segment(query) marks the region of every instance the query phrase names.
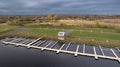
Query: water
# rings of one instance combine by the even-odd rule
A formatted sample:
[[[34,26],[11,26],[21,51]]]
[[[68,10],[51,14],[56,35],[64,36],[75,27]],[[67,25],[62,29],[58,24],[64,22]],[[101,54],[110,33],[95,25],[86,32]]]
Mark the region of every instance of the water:
[[[94,67],[120,67],[120,63],[117,63],[119,62],[113,60],[101,59],[95,60],[94,57],[90,57],[82,56],[74,57],[74,55],[64,53],[56,54],[56,52],[48,51],[43,51],[36,49],[28,49],[24,47],[16,47],[12,45],[7,45],[5,46],[4,44],[0,44],[0,67],[91,67],[89,66]],[[88,52],[92,53],[93,52],[89,50],[91,49],[90,46],[88,46],[85,48],[89,51],[86,53],[90,53]],[[73,47],[73,49],[68,49],[69,50],[75,50],[74,48],[77,46],[74,46],[73,45],[73,43],[69,48]],[[59,45],[58,46],[59,48]],[[88,47],[90,48],[87,48]],[[97,50],[97,47],[96,48]]]

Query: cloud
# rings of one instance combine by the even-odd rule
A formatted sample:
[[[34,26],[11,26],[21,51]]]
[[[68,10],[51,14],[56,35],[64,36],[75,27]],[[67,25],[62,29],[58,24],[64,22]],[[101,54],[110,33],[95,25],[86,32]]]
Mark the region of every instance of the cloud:
[[[10,3],[7,3],[0,1],[0,13],[5,13],[9,12],[9,11],[5,9],[9,4]]]
[[[4,9],[0,9],[1,14],[2,13],[6,13],[10,11]]]
[[[9,3],[1,2],[0,0],[0,7],[7,6],[8,4]]]
[[[34,7],[38,6],[39,3],[36,1],[23,1],[23,6],[26,7]]]
[[[70,14],[109,14],[107,13],[114,14],[120,14],[120,10],[119,8],[120,4],[120,0],[9,0],[11,1],[7,0],[0,0],[0,14],[34,14],[32,15],[37,14],[37,15],[39,14],[54,13]]]

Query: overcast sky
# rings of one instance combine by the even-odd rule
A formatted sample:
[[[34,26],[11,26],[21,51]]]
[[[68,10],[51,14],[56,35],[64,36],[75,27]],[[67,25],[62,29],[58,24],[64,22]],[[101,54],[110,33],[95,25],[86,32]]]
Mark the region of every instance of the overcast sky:
[[[117,14],[117,15],[119,14],[120,16],[120,0],[0,0],[0,15],[33,15],[46,14],[50,13],[61,14]]]

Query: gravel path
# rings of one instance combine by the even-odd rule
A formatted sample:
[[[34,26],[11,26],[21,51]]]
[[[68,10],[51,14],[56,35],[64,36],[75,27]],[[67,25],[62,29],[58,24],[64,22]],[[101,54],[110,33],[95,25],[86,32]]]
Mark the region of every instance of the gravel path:
[[[1,34],[0,35],[1,36],[3,36],[13,34],[17,32],[28,31],[29,30],[33,30],[35,28],[19,28],[17,29],[16,29],[12,31]]]

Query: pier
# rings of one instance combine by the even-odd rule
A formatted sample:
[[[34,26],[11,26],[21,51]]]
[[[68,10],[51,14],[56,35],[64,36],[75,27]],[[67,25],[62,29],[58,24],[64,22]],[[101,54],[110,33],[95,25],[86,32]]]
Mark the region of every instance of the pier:
[[[5,44],[10,45],[21,46],[29,48],[32,48],[39,49],[43,51],[44,50],[53,51],[57,53],[58,55],[58,53],[62,53],[73,54],[75,56],[80,56],[78,55],[87,56],[94,57],[95,59],[104,58],[104,59],[117,60],[119,63],[120,61],[120,51],[118,47],[117,49],[117,47],[113,49],[114,48],[108,48],[110,49],[109,53],[110,52],[115,56],[107,56],[104,51],[106,51],[100,46],[99,45],[97,50],[97,47],[93,46],[91,46],[92,48],[93,53],[88,53],[86,48],[87,48],[85,44],[82,45],[84,46],[82,46],[78,44],[78,45],[70,43],[67,43],[59,44],[59,41],[42,40],[41,38],[35,39],[31,40],[33,39],[29,40],[31,39],[26,39],[22,38],[24,39],[20,38],[5,38],[7,39],[2,39],[2,43]],[[71,46],[70,48],[71,45],[76,46],[74,51],[70,50]],[[79,51],[80,49],[81,46],[83,48],[81,50],[83,51]],[[98,54],[98,50],[99,48],[99,52],[102,54]]]

